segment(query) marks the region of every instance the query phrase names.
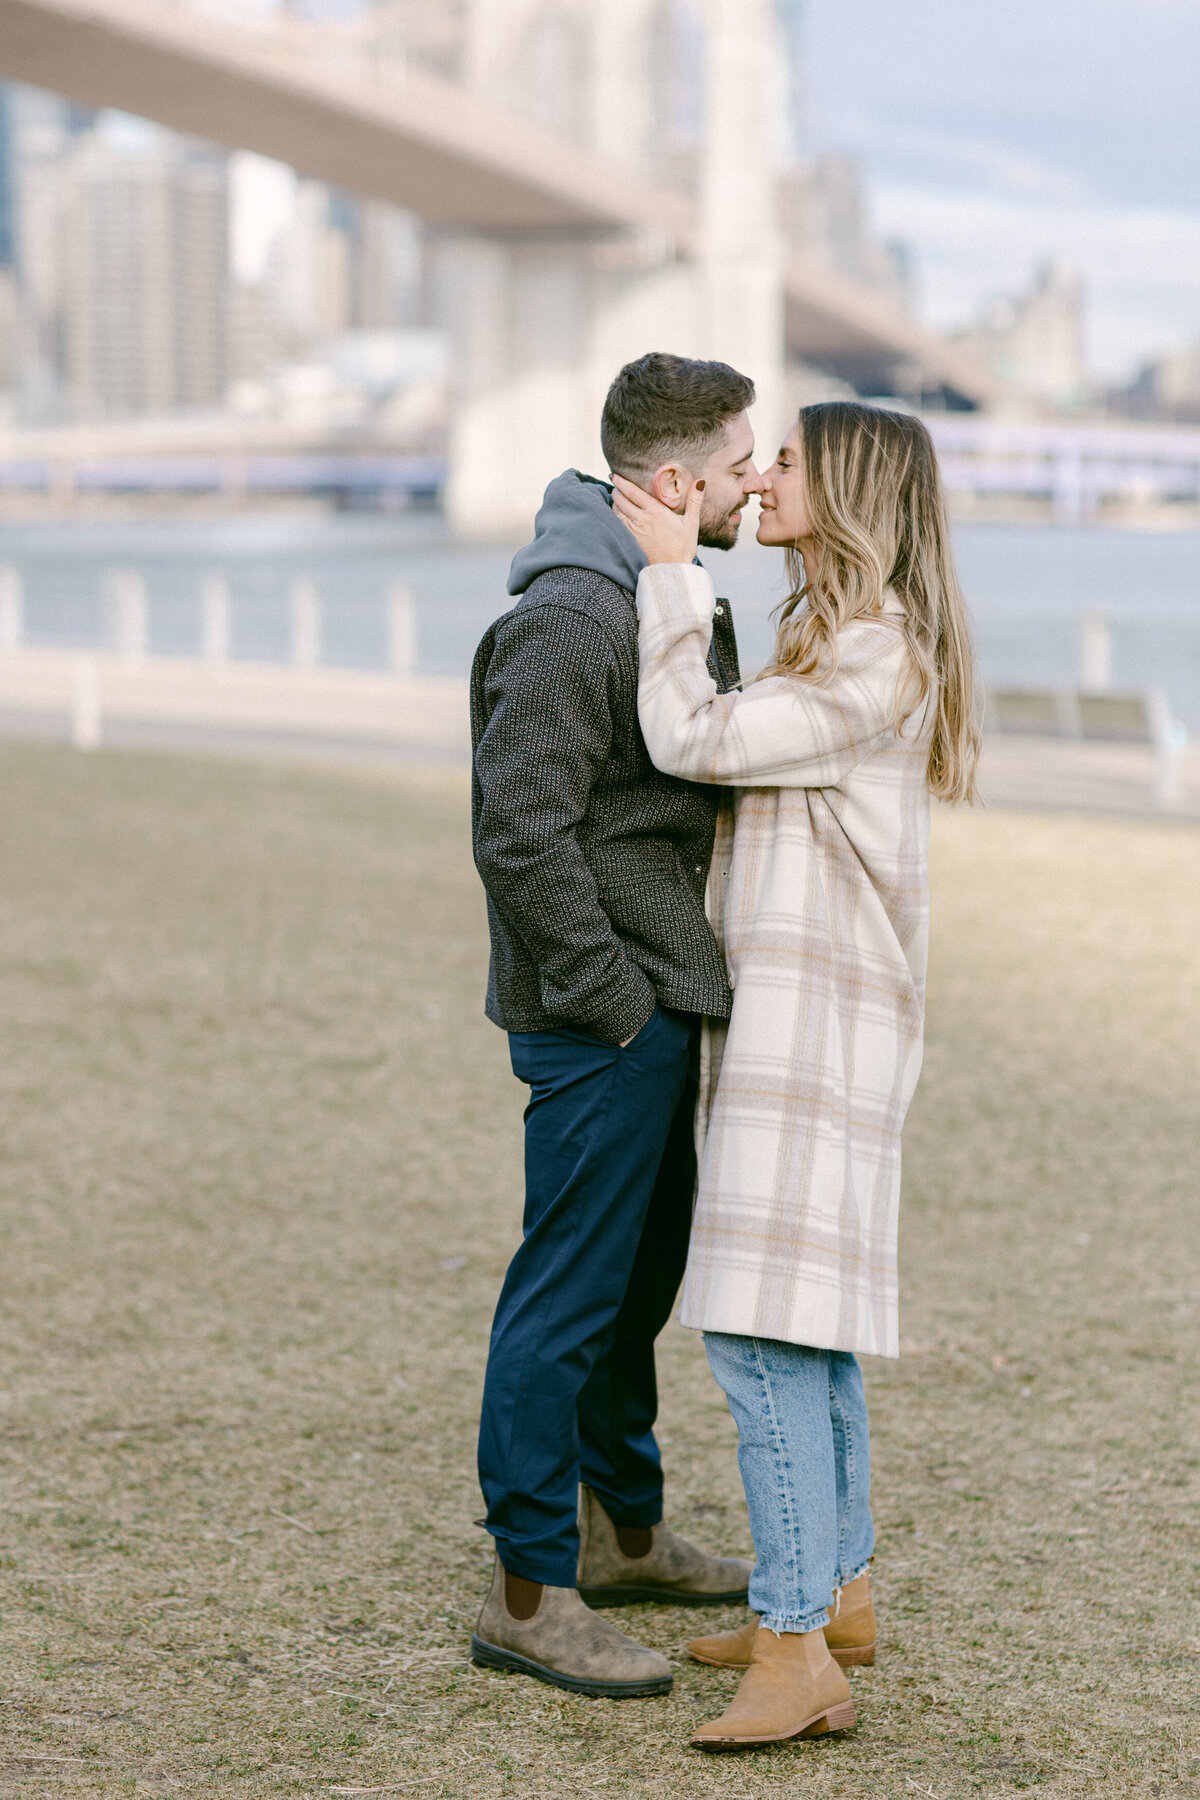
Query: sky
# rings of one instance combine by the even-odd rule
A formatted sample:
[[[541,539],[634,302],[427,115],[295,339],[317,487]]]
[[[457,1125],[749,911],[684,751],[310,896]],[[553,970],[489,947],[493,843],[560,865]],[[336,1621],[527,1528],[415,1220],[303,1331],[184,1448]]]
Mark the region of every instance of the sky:
[[[1027,287],[1035,265],[1049,255],[1084,275],[1089,293],[1088,351],[1095,375],[1122,380],[1155,355],[1200,338],[1200,0],[806,0],[807,85],[811,143],[856,151],[865,163],[874,222],[881,235],[906,240],[916,253],[917,307],[939,329],[968,321],[988,298]]]

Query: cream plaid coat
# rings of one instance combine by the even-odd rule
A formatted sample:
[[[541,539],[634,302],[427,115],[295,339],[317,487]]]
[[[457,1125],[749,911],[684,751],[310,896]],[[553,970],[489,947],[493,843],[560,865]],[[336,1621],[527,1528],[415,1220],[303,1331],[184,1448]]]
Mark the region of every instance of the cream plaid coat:
[[[639,577],[639,716],[651,758],[665,772],[734,790],[720,817],[708,893],[709,910],[734,990],[732,1018],[706,1027],[698,1129],[701,1152],[698,1194],[680,1317],[688,1327],[886,1356],[898,1355],[897,1238],[901,1128],[921,1063],[928,906],[928,726],[916,715],[897,734],[894,703],[908,653],[894,623],[856,622],[841,633],[839,670],[827,686],[793,677],[772,677],[720,696],[704,664],[715,606],[711,577],[698,565],[652,565]],[[890,595],[884,611],[898,616],[901,603]]]

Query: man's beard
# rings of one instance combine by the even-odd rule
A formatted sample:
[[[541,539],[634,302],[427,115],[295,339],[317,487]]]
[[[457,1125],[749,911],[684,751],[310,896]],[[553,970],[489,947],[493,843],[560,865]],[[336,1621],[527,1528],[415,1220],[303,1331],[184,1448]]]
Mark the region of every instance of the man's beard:
[[[722,514],[711,518],[701,515],[698,540],[701,547],[730,551],[736,544],[741,522],[733,523],[732,514],[743,509],[745,503],[744,499]]]

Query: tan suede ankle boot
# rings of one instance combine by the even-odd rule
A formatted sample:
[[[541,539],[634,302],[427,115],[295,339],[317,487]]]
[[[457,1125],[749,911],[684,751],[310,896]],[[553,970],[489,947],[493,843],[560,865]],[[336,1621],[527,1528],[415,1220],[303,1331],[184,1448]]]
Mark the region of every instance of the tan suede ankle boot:
[[[875,1661],[877,1642],[877,1623],[870,1592],[869,1575],[865,1572],[835,1595],[829,1623],[824,1629],[825,1640],[835,1661],[843,1668],[871,1664]],[[748,1668],[758,1620],[753,1614],[742,1627],[694,1640],[688,1645],[688,1653],[694,1660],[713,1666],[732,1668]]]
[[[869,1574],[865,1572],[837,1592],[829,1623],[824,1629],[825,1640],[834,1658],[843,1667],[874,1664],[877,1644],[877,1621],[871,1596]]]
[[[832,1659],[821,1631],[777,1634],[760,1626],[755,1634],[749,1667],[725,1715],[698,1728],[691,1740],[693,1746],[707,1750],[729,1750],[851,1729],[855,1726],[855,1709],[846,1677]]]
[[[694,1639],[688,1646],[688,1654],[694,1660],[708,1665],[725,1668],[744,1669],[749,1666],[754,1639],[759,1627],[759,1615],[753,1613],[742,1627]]]

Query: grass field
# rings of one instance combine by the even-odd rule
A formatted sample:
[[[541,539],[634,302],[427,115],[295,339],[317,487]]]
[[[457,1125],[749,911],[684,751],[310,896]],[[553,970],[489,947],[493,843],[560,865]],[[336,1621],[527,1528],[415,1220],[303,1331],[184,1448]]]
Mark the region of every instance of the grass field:
[[[355,777],[222,762],[7,747],[0,752],[3,1316],[0,1791],[5,1795],[253,1796],[394,1793],[449,1800],[607,1795],[669,1800],[996,1795],[1200,1796],[1200,1553],[1198,1118],[1200,833],[1180,827],[1010,814],[940,814],[935,825],[933,955],[926,1073],[907,1135],[901,1361],[870,1364],[882,1645],[877,1667],[853,1675],[862,1726],[854,1737],[709,1760],[685,1748],[690,1725],[718,1709],[735,1678],[682,1660],[686,1636],[739,1616],[642,1608],[614,1616],[677,1661],[674,1694],[653,1702],[595,1702],[471,1668],[465,1650],[490,1561],[473,1474],[473,1431],[490,1312],[519,1220],[520,1103],[501,1035],[480,1016],[486,940],[457,776]],[[694,1336],[670,1326],[661,1344],[671,1520],[715,1549],[749,1548],[730,1423]]]

